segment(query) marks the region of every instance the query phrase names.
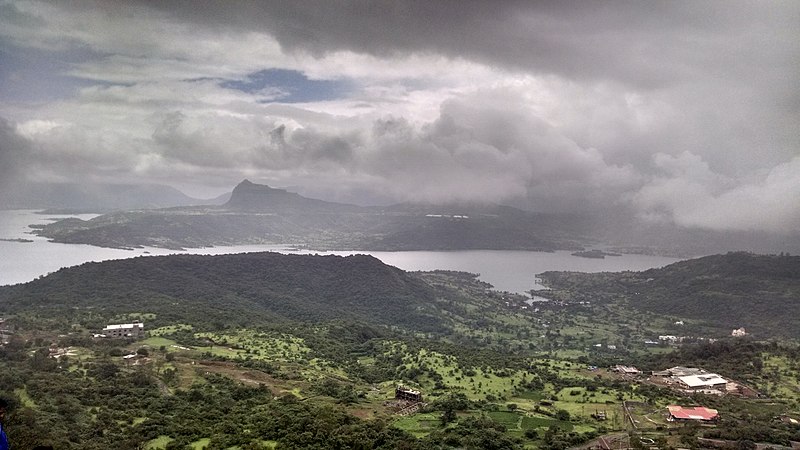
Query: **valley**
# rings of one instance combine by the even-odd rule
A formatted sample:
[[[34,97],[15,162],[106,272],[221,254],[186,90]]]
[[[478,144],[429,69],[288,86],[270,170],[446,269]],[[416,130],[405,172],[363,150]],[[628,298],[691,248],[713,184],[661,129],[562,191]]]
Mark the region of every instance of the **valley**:
[[[730,266],[766,267],[761,284],[737,288],[739,297],[754,298],[770,287],[780,292],[796,292],[798,257],[730,254],[683,262],[649,272],[609,274],[544,273],[549,301],[526,303],[524,296],[495,291],[469,273],[447,271],[403,272],[368,256],[320,256],[255,253],[241,255],[148,257],[88,264],[60,271],[30,283],[0,288],[0,307],[8,332],[0,371],[0,390],[17,404],[8,427],[14,442],[56,445],[60,448],[227,448],[310,448],[335,441],[348,448],[568,448],[604,437],[623,436],[630,442],[660,442],[660,447],[689,445],[697,439],[748,439],[782,446],[798,438],[799,430],[772,417],[798,418],[800,399],[797,336],[783,336],[779,329],[754,329],[752,337],[731,338],[727,318],[674,315],[630,306],[626,285],[641,276],[657,286],[691,268],[722,291],[737,274],[723,269]],[[759,398],[684,393],[647,380],[647,375],[630,376],[610,370],[617,365],[634,365],[647,373],[678,365],[704,367],[752,388]],[[717,408],[722,419],[712,427],[666,422],[666,405],[684,403]],[[137,339],[93,338],[109,323],[145,322],[147,336]],[[399,385],[420,391],[423,403],[414,406],[394,400]],[[682,342],[658,341],[677,330],[693,337]],[[782,307],[795,307],[796,295],[782,299]],[[755,321],[745,314],[740,323]]]

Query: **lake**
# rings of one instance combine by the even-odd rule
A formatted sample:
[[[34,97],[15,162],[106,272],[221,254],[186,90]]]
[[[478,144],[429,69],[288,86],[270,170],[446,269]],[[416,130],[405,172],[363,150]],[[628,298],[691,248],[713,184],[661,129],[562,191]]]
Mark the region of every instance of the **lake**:
[[[442,269],[463,271],[480,274],[480,279],[494,285],[496,289],[520,293],[542,288],[536,281],[535,274],[551,270],[591,272],[641,270],[664,266],[680,260],[676,258],[630,254],[602,259],[585,258],[572,256],[569,251],[545,252],[490,250],[472,250],[468,251],[418,251],[386,252],[346,251],[324,252],[324,254],[348,255],[358,253],[373,255],[385,263],[409,271]],[[308,254],[321,253],[310,250],[294,250],[278,245],[251,245],[216,247],[178,251],[154,248],[128,250],[104,248],[79,244],[62,244],[49,242],[44,238],[30,234],[29,225],[46,223],[51,220],[68,217],[91,218],[96,215],[44,215],[28,210],[0,210],[0,239],[24,239],[34,242],[0,241],[0,285],[23,283],[63,268],[78,265],[86,262],[128,258],[146,255],[189,254],[223,254],[265,251],[275,251],[283,253]]]

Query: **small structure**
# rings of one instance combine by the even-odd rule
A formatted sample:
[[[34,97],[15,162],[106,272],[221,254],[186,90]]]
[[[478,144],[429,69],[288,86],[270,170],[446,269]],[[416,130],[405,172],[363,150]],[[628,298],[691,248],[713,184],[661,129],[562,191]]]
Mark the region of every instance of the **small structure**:
[[[731,335],[731,336],[736,337],[742,337],[747,335],[747,333],[744,327],[743,327],[736,329],[732,330]]]
[[[711,422],[716,421],[719,417],[717,410],[703,407],[684,407],[676,405],[668,405],[669,417],[666,419],[671,422],[674,421],[690,421]]]
[[[9,343],[10,339],[13,334],[13,327],[8,324],[4,318],[0,318],[0,342],[4,345]]]
[[[136,323],[124,324],[110,324],[103,329],[103,334],[112,338],[118,338],[127,337],[138,338],[144,336],[144,324],[141,322],[134,322]]]
[[[395,399],[400,400],[404,400],[414,402],[422,402],[423,398],[421,392],[407,388],[403,386],[397,386],[395,393]]]
[[[616,365],[613,370],[619,373],[626,375],[638,375],[642,372],[636,368],[632,366]]]
[[[708,373],[708,374],[684,376],[677,377],[679,381],[691,389],[718,389],[724,391],[726,390],[727,380],[716,374]]]
[[[709,373],[703,369],[679,366],[674,367],[670,368],[663,371],[655,371],[651,373],[655,376],[670,377],[680,377],[696,375],[703,375]]]

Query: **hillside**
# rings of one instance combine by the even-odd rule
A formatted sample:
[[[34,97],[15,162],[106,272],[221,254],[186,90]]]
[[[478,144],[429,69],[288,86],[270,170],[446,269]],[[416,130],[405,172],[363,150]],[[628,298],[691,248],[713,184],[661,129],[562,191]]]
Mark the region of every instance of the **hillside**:
[[[120,310],[154,312],[163,320],[233,323],[243,326],[272,321],[325,322],[340,319],[355,320],[387,325],[399,325],[422,331],[436,331],[441,320],[432,314],[434,301],[433,289],[415,278],[370,256],[358,255],[347,257],[252,253],[248,254],[211,256],[184,255],[161,257],[147,257],[87,264],[63,270],[26,284],[0,289],[0,308],[8,314],[32,307],[63,310],[67,316],[72,310],[89,308],[97,315]]]
[[[800,256],[757,255],[743,252],[722,254],[679,262],[662,268],[639,272],[588,274],[561,272],[547,272],[541,276],[553,290],[577,294],[573,298],[608,303],[620,302],[630,308],[702,322],[719,329],[745,328],[759,337],[800,337]]]

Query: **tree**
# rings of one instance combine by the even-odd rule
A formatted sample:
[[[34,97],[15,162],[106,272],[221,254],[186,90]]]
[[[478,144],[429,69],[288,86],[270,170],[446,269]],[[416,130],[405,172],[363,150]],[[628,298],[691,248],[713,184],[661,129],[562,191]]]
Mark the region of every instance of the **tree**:
[[[453,409],[447,408],[449,409],[445,409],[440,417],[441,425],[444,426],[456,420],[457,416],[455,411]]]

